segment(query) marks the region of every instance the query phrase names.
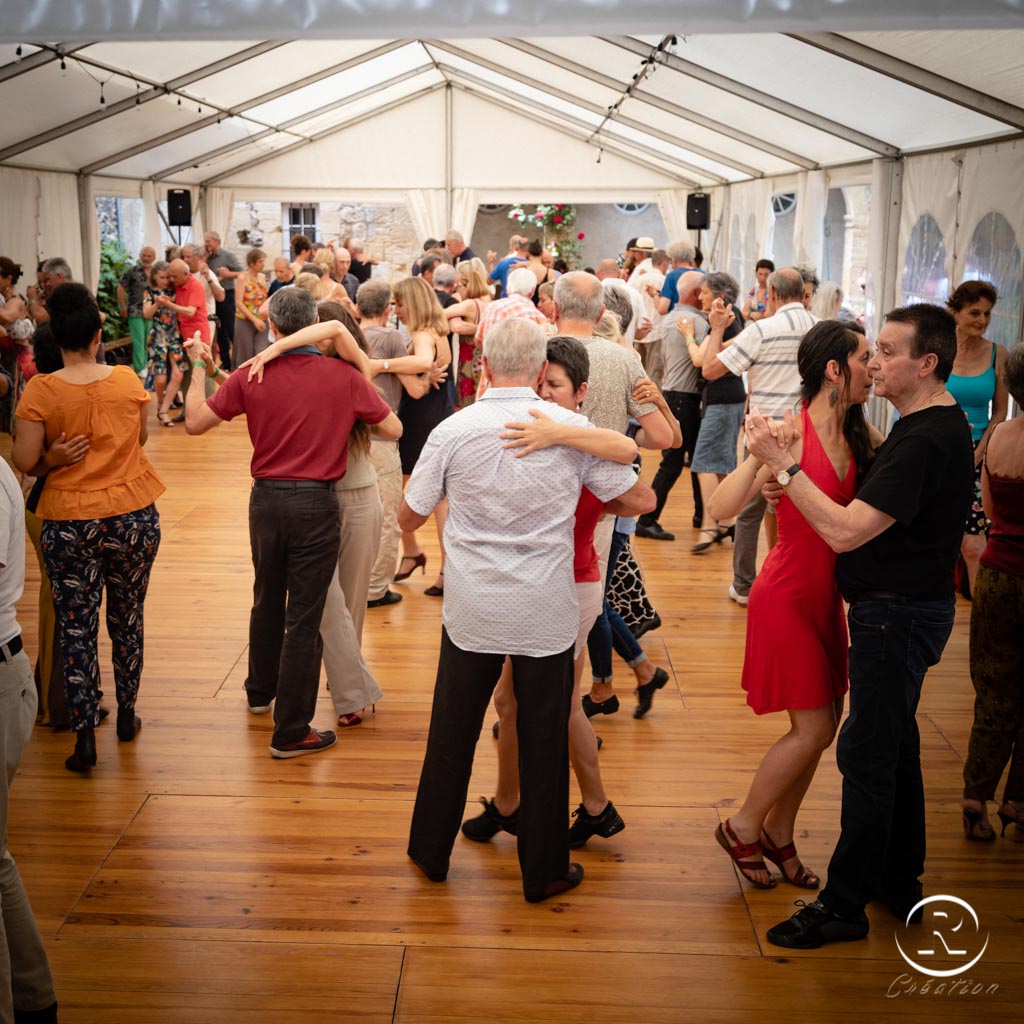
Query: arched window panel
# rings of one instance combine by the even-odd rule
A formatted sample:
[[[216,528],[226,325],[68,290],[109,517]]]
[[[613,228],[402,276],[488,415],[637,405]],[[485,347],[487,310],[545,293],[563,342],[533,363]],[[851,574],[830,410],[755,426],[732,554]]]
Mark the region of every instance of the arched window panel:
[[[1013,228],[1003,215],[994,211],[985,215],[976,226],[966,253],[964,280],[979,279],[991,282],[999,293],[988,335],[990,339],[1012,349],[1019,337],[1021,310],[1021,290],[1022,264],[1021,253]]]
[[[902,275],[902,305],[910,305],[918,303],[944,303],[949,294],[949,283],[946,266],[947,260],[946,248],[940,227],[934,217],[926,213],[921,215],[914,227],[905,254]]]

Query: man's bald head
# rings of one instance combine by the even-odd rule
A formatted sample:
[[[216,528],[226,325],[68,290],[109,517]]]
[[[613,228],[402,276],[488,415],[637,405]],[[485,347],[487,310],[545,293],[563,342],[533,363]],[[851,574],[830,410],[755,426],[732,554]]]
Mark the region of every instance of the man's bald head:
[[[172,261],[169,265],[168,270],[168,274],[171,281],[176,287],[180,287],[184,286],[190,276],[190,269],[185,260],[179,258]]]
[[[604,295],[601,282],[597,277],[583,271],[574,271],[560,277],[556,283],[553,297],[558,321],[577,321],[593,324],[599,320],[604,310]]]
[[[802,301],[804,284],[803,279],[799,272],[791,266],[774,271],[768,278],[768,285],[770,292],[774,292],[779,305]]]
[[[620,278],[619,268],[616,260],[608,258],[601,261],[597,267],[595,273],[598,280],[603,280],[611,278]]]
[[[705,275],[696,271],[688,271],[680,276],[677,287],[677,294],[679,303],[700,309],[699,294]]]

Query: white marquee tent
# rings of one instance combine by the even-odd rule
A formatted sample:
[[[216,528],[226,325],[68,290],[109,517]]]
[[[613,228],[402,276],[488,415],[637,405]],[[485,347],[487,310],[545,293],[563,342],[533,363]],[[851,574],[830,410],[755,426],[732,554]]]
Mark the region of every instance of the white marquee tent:
[[[5,0],[0,35],[0,250],[26,264],[60,253],[92,284],[98,275],[98,230],[93,195],[143,198],[150,237],[159,236],[158,205],[169,186],[190,188],[197,225],[225,233],[234,200],[405,202],[422,237],[452,226],[470,235],[479,203],[657,201],[671,238],[685,234],[685,195],[698,189],[712,195],[712,242],[720,264],[746,273],[768,239],[773,192],[797,193],[796,252],[813,263],[820,260],[829,187],[871,185],[870,292],[881,309],[908,292],[924,297],[962,276],[992,275],[1020,310],[1024,193],[1024,11],[1016,0],[977,0],[972,6],[940,0],[682,0],[634,4],[583,1],[443,4],[390,0],[164,2]]]

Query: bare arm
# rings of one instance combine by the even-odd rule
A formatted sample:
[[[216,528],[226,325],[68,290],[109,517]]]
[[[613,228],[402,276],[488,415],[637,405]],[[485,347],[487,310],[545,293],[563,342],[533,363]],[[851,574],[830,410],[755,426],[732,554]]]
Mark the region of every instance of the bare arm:
[[[656,405],[660,414],[668,425],[672,435],[672,442],[667,447],[676,449],[682,446],[683,440],[680,424],[672,412],[658,387],[648,378],[641,378],[635,383],[633,397],[637,402],[650,401]],[[647,443],[647,436],[642,428],[637,434],[637,444],[643,447],[653,447]]]
[[[656,495],[651,487],[639,477],[630,489],[611,501],[605,503],[605,511],[621,516],[630,517],[641,515],[653,511],[657,503]]]
[[[529,422],[515,422],[506,424],[506,431],[499,436],[506,440],[505,449],[519,449],[516,453],[517,458],[554,445],[568,446],[593,456],[626,465],[631,464],[636,457],[638,449],[635,441],[623,434],[609,429],[576,426],[560,423],[552,419],[539,409],[530,408],[529,413],[533,420]]]
[[[856,549],[888,529],[896,520],[857,498],[844,508],[827,497],[808,477],[806,473],[798,473],[787,486],[787,494],[808,523],[829,545],[835,552],[840,553]],[[791,448],[780,448],[764,417],[754,414],[747,419],[747,446],[755,457],[762,458],[774,474],[785,469],[797,461]]]
[[[0,322],[8,324],[12,324],[18,320],[27,317],[28,313],[27,308],[22,300],[18,296],[6,301],[5,305],[0,310]]]
[[[16,467],[27,476],[40,477],[54,469],[80,461],[88,452],[91,443],[85,435],[79,435],[67,442],[63,432],[45,452],[45,426],[43,422],[18,418],[12,450],[12,459]]]
[[[388,417],[378,423],[371,426],[372,432],[378,437],[384,440],[397,440],[402,436],[403,430],[403,425],[394,412],[390,412]]]
[[[673,437],[673,432],[660,410],[639,417],[638,421],[641,428],[637,435],[638,444],[642,447],[652,450],[664,450],[672,447]]]
[[[716,520],[728,519],[736,516],[757,493],[766,482],[774,477],[770,467],[764,466],[756,458],[748,457],[716,487],[707,503],[708,516]]]
[[[127,312],[126,292],[124,286],[119,283],[116,290],[118,305],[123,315]]]
[[[403,497],[399,507],[397,517],[397,521],[400,528],[405,532],[412,532],[425,524],[429,518],[429,515],[421,515],[412,510]]]
[[[671,303],[670,298],[659,296],[657,300],[657,311],[662,317],[668,313]]]
[[[975,466],[979,465],[982,461],[987,450],[991,435],[997,425],[1006,419],[1008,408],[1008,393],[1004,379],[1004,375],[1007,356],[1006,349],[997,344],[995,369],[996,375],[996,384],[990,421],[975,450]]]
[[[261,383],[264,368],[266,364],[286,352],[308,345],[314,345],[323,353],[331,351],[332,347],[339,357],[355,366],[367,379],[371,379],[370,361],[362,351],[346,327],[338,321],[330,320],[317,323],[302,329],[287,337],[278,339],[263,351],[242,365],[249,368],[249,380],[255,378]]]

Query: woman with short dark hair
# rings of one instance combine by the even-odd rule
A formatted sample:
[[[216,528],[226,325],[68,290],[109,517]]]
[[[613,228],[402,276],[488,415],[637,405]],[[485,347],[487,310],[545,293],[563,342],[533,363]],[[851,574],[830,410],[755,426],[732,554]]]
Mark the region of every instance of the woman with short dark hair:
[[[32,477],[46,471],[46,450],[71,438],[75,445],[70,464],[50,470],[36,511],[43,520],[41,546],[51,586],[64,665],[66,693],[71,726],[76,735],[75,751],[64,763],[70,771],[85,771],[97,763],[94,729],[99,723],[97,635],[100,603],[105,589],[118,708],[117,739],[131,742],[142,722],[134,712],[143,664],[143,607],[151,569],[160,541],[159,517],[154,502],[165,489],[142,450],[147,438],[147,406],[150,399],[131,367],[96,363],[102,325],[95,299],[83,285],[68,283],[55,288],[47,303],[53,334],[61,350],[63,369],[31,379],[16,411],[18,430],[13,449],[14,464]]]

